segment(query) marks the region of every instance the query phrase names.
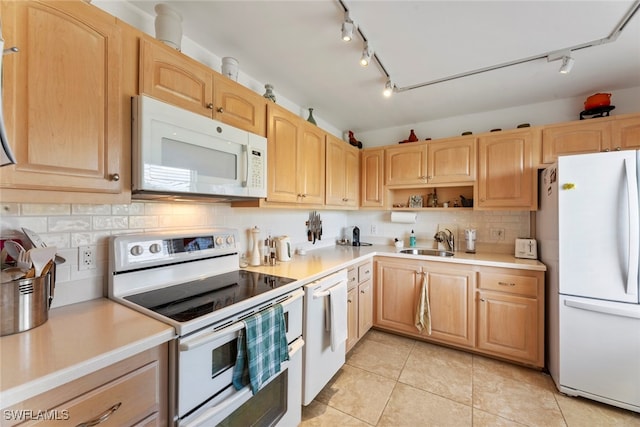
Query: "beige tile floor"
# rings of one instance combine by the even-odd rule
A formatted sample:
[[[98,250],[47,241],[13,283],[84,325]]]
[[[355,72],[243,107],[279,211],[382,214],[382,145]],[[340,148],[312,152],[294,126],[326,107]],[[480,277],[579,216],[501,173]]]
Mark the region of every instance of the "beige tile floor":
[[[580,398],[567,397],[558,392],[549,376],[538,371],[443,347],[372,330],[348,353],[346,363],[309,406],[303,408],[302,426],[391,426],[395,427],[440,426],[472,427],[497,426],[558,426],[579,427],[640,426],[640,414]]]

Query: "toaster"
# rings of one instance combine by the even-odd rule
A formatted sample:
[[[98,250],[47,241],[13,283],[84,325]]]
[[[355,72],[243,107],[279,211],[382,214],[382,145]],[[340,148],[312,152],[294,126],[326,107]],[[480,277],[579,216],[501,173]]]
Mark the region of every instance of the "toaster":
[[[518,258],[533,259],[537,259],[537,242],[535,239],[527,238],[516,238],[515,245],[515,257]]]

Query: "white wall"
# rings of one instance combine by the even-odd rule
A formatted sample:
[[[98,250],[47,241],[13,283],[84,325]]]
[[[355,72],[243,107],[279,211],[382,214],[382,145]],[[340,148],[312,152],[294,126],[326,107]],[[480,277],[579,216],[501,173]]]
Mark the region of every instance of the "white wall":
[[[494,128],[513,129],[524,122],[534,126],[579,120],[579,113],[584,110],[584,104],[585,98],[567,98],[542,103],[526,105],[500,110],[489,111],[473,114],[417,123],[368,132],[361,132],[357,134],[357,139],[363,142],[364,147],[372,147],[393,144],[408,138],[410,129],[414,129],[419,139],[433,138],[432,139],[457,136],[466,131],[477,133],[487,132]],[[616,107],[612,114],[624,114],[640,112],[640,87],[619,90],[601,91],[612,94],[612,104]]]
[[[123,21],[150,35],[155,37],[154,17],[136,8],[126,1],[99,0],[91,2],[96,6],[117,17]],[[204,64],[217,72],[221,72],[221,57],[205,49],[187,37],[182,37],[181,52],[195,60]],[[242,63],[239,64],[238,83],[239,83],[261,95],[265,93],[264,84],[269,82],[259,82],[242,71]],[[274,88],[277,104],[297,114],[306,120],[309,111],[277,93],[277,88]],[[336,128],[314,112],[314,117],[320,128],[342,139],[342,131]]]
[[[334,245],[349,226],[360,226],[362,241],[390,245],[394,238],[404,239],[408,246],[408,234],[414,228],[419,246],[432,248],[434,235],[440,224],[453,224],[458,230],[457,242],[462,249],[464,228],[478,228],[478,251],[513,253],[515,238],[529,235],[529,212],[503,212],[443,211],[419,213],[417,224],[396,224],[390,222],[390,213],[385,211],[319,211],[323,224],[323,239],[314,244],[307,241],[306,225],[310,210],[233,208],[228,204],[209,204],[134,202],[130,204],[109,205],[1,203],[0,235],[3,239],[10,238],[24,239],[20,228],[25,227],[38,232],[48,246],[57,246],[59,254],[67,261],[58,266],[54,307],[102,297],[106,295],[106,284],[108,268],[108,237],[124,233],[229,227],[238,229],[240,233],[239,250],[247,256],[252,244],[250,231],[255,225],[261,229],[261,237],[287,235],[291,237],[293,247],[307,250]],[[78,267],[79,246],[92,246],[97,256],[97,269],[80,271]],[[503,240],[490,239],[491,228],[500,228],[505,231]],[[372,234],[372,225],[376,232]]]
[[[57,267],[56,293],[53,305],[58,306],[98,298],[106,294],[106,284],[108,268],[108,240],[110,236],[124,233],[230,227],[240,231],[239,251],[246,255],[252,244],[250,229],[257,225],[261,230],[261,237],[285,235],[290,236],[294,247],[309,250],[320,247],[333,246],[347,224],[346,212],[324,211],[319,212],[323,222],[323,239],[314,244],[307,241],[305,224],[310,211],[248,208],[231,208],[229,204],[214,204],[136,202],[129,204],[110,205],[1,203],[0,208],[2,212],[0,231],[1,239],[16,238],[25,240],[20,228],[25,227],[38,232],[48,246],[56,246],[59,254],[67,261]],[[87,245],[95,248],[97,263],[96,269],[82,271],[78,270],[78,247]]]

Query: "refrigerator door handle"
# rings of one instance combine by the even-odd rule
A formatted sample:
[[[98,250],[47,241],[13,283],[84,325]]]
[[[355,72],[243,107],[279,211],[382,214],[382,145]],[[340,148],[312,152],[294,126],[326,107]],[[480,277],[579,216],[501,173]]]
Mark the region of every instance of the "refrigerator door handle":
[[[638,311],[637,306],[631,306],[635,308],[635,310],[630,309],[626,310],[624,308],[614,307],[610,307],[605,305],[601,305],[596,303],[591,303],[566,299],[564,302],[565,306],[578,309],[595,312],[616,316],[621,317],[627,317],[631,318],[640,319],[640,311]]]
[[[629,295],[637,295],[638,289],[638,274],[639,252],[639,237],[640,217],[638,195],[638,184],[636,176],[636,170],[635,159],[626,158],[624,161],[626,175],[628,199],[629,235],[629,251],[626,292]],[[633,165],[630,163],[633,161]]]

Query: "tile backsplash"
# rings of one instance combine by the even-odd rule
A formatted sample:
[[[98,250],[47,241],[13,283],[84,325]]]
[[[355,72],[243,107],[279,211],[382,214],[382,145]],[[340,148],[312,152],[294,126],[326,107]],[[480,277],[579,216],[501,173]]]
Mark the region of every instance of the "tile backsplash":
[[[227,204],[135,202],[117,205],[0,203],[1,224],[0,233],[2,238],[24,238],[20,228],[25,227],[38,232],[48,246],[57,246],[59,255],[67,260],[57,268],[56,292],[53,306],[59,306],[106,296],[108,265],[108,236],[126,233],[187,229],[200,229],[219,226],[239,229],[241,253],[246,253],[251,246],[250,229],[257,225],[261,230],[261,237],[288,235],[294,247],[308,250],[335,244],[336,239],[342,238],[347,227],[359,225],[362,241],[385,244],[390,244],[394,238],[405,239],[408,246],[408,236],[413,228],[416,233],[418,246],[430,247],[434,245],[433,237],[439,224],[456,224],[458,231],[458,248],[464,249],[464,228],[476,228],[478,232],[477,251],[513,253],[515,238],[528,236],[530,231],[529,212],[510,212],[450,211],[418,212],[416,224],[399,224],[390,222],[390,211],[318,211],[323,221],[323,240],[313,243],[307,241],[305,222],[311,210],[287,209],[233,208]],[[78,270],[79,249],[82,245],[96,248],[96,269]],[[502,231],[501,238],[495,238],[496,230]]]

